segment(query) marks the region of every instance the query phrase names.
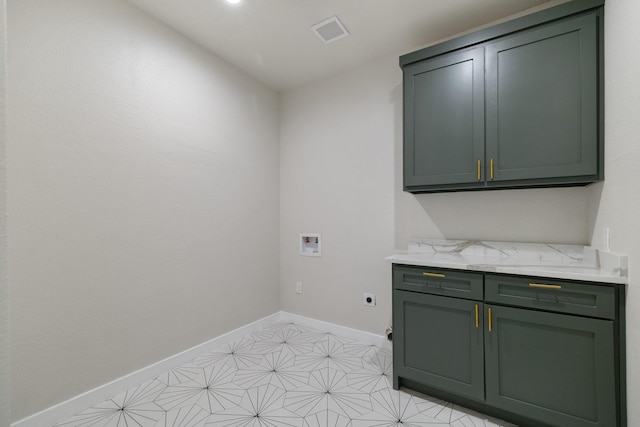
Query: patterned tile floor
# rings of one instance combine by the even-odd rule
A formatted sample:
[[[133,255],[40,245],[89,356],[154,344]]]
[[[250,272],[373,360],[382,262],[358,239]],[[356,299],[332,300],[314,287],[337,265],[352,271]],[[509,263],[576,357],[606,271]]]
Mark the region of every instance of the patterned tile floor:
[[[343,427],[440,426],[463,427],[513,426],[434,398],[392,390],[392,357],[389,351],[373,346],[363,345],[343,337],[293,324],[278,324],[250,335],[218,351],[214,351],[93,407],[59,424],[60,427],[134,427],[201,427],[205,426],[238,427]]]

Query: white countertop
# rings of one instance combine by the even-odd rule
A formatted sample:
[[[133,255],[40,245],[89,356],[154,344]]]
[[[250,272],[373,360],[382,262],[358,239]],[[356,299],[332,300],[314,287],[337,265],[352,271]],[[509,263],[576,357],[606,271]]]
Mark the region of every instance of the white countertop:
[[[552,278],[623,284],[627,284],[627,256],[605,252],[595,248],[577,245],[548,244],[451,240],[440,240],[416,238],[410,239],[408,251],[390,256],[385,259],[395,264],[400,264],[488,272],[492,272]]]

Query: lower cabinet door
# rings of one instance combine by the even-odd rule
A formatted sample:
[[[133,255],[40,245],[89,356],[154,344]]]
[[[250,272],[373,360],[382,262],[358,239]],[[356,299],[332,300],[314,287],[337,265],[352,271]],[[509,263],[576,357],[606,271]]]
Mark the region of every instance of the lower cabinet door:
[[[486,305],[485,314],[488,326],[485,335],[486,379],[486,403],[557,427],[617,426],[616,413],[616,390],[614,356],[614,333],[612,321],[498,306]]]
[[[426,385],[463,396],[481,400],[484,399],[484,371],[482,302],[395,290],[394,295],[393,319],[394,331],[394,375],[416,381]]]

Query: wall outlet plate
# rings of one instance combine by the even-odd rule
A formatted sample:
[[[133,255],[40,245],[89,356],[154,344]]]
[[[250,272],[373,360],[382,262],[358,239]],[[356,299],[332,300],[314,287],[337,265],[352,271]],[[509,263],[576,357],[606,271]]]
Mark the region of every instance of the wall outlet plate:
[[[363,295],[363,304],[366,306],[375,306],[376,304],[376,299],[375,294],[365,293]]]

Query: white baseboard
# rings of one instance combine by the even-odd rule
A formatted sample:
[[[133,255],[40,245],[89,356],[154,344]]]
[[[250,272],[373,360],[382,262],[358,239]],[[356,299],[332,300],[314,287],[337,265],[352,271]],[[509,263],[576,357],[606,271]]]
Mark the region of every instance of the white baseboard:
[[[391,342],[383,336],[339,325],[286,312],[280,312],[281,317],[281,321],[285,322],[294,323],[304,326],[328,332],[348,338],[349,338],[364,344],[374,345],[391,351]]]
[[[231,343],[237,339],[278,323],[293,323],[343,336],[365,344],[374,345],[390,350],[392,345],[385,337],[378,335],[286,312],[281,311],[227,333],[122,377],[37,413],[12,423],[10,427],[50,427],[73,416],[130,388],[150,380],[170,370],[178,367],[202,355]]]

